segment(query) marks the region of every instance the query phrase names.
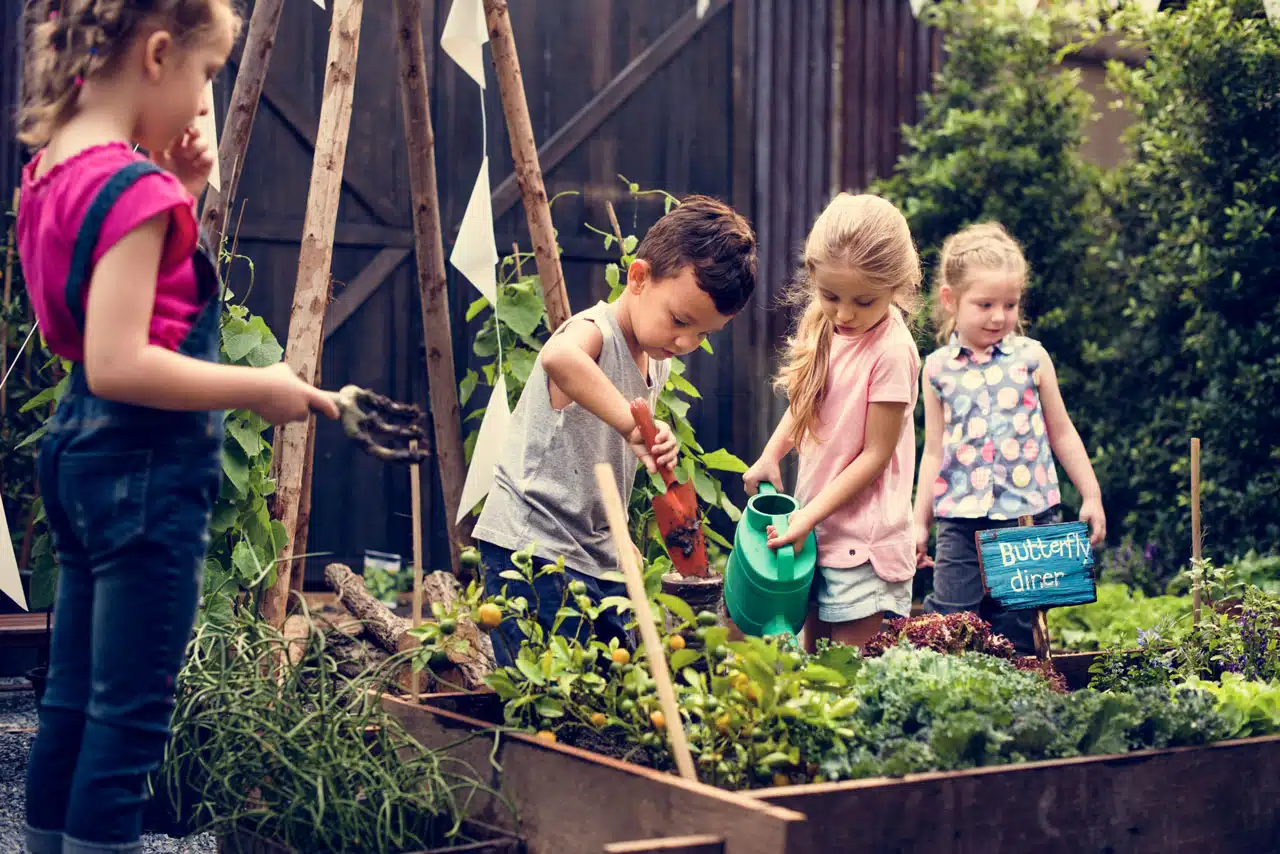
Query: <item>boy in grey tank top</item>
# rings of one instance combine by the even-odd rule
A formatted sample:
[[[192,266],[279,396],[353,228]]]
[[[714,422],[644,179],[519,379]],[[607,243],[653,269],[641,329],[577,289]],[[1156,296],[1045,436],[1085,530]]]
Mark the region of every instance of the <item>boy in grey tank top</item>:
[[[657,222],[644,237],[629,268],[625,290],[614,303],[601,302],[577,314],[556,331],[540,353],[513,414],[510,437],[495,466],[495,479],[474,533],[481,556],[487,595],[524,596],[546,632],[551,630],[569,584],[576,595],[588,595],[597,603],[606,596],[626,596],[624,584],[601,578],[619,567],[594,476],[594,465],[608,462],[620,487],[624,506],[630,497],[639,462],[651,471],[675,465],[678,443],[668,426],[658,421],[659,444],[650,456],[630,412],[630,401],[643,397],[653,407],[669,375],[669,359],[695,350],[707,335],[721,329],[747,303],[755,287],[755,237],[747,221],[723,202],[692,195]],[[547,573],[531,585],[498,577],[511,566],[512,552],[534,545],[535,567],[564,558],[566,574]],[[557,632],[585,641],[590,633],[630,645],[623,617],[609,608],[592,627],[566,619]],[[507,618],[493,638],[498,665],[509,666],[524,637],[513,618]]]

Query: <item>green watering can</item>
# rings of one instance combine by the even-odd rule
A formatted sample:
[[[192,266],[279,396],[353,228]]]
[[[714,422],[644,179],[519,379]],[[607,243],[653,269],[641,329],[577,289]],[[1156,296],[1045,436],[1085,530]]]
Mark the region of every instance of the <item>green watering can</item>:
[[[767,527],[772,524],[779,533],[786,532],[789,517],[800,506],[793,497],[780,493],[768,482],[760,484],[758,493],[749,500],[746,510],[735,531],[734,546],[725,570],[724,595],[729,616],[745,635],[762,636],[786,633],[797,635],[803,626],[808,612],[810,587],[816,568],[817,551],[815,535],[811,532],[798,551],[790,545],[774,550],[767,546]]]

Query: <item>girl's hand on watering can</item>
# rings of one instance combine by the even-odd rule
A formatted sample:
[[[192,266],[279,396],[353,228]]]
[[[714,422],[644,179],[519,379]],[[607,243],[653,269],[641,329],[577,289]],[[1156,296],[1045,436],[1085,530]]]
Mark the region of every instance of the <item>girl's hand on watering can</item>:
[[[798,548],[797,544],[802,544],[816,524],[803,509],[793,512],[788,519],[788,530],[780,535],[773,525],[767,526],[767,546],[772,549],[778,549],[788,545]]]
[[[761,482],[770,482],[780,493],[782,490],[782,478],[779,464],[775,461],[766,460],[762,457],[753,464],[743,476],[745,490],[749,496],[755,495]]]

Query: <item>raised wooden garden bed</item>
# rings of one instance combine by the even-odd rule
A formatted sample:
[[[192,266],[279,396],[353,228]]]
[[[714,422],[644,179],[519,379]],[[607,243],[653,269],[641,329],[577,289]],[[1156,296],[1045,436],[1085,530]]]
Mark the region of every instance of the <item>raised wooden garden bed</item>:
[[[433,749],[450,748],[450,755],[468,762],[477,774],[511,801],[520,822],[517,832],[530,854],[599,854],[611,843],[635,843],[626,851],[661,851],[664,839],[697,835],[705,845],[707,835],[723,842],[725,851],[737,854],[810,854],[803,814],[741,793],[735,793],[559,744],[548,744],[522,733],[493,734],[492,724],[471,716],[386,695],[383,704],[423,746]],[[510,822],[510,811],[492,796],[477,794],[470,805],[470,817],[501,826]],[[494,694],[434,696],[441,704],[478,709],[482,703],[501,711]]]
[[[461,838],[452,846],[407,852],[402,854],[521,854],[525,850],[520,840],[509,832],[472,822],[464,823]],[[247,830],[238,830],[219,839],[219,854],[304,854],[295,849],[264,838]]]
[[[709,833],[724,837],[728,852],[805,851],[927,852],[962,854],[1125,852],[1129,854],[1197,854],[1280,851],[1280,737],[1272,736],[1208,745],[948,772],[765,789],[731,793],[576,748],[544,743],[524,734],[502,734],[498,752],[504,792],[516,802],[529,852],[599,852],[603,843],[636,837]],[[389,696],[385,702],[421,742],[435,748],[473,735],[469,754],[480,768],[494,744],[494,735],[477,735],[501,720],[501,704],[494,693],[431,695],[419,706]],[[790,812],[774,814],[754,811],[749,805],[784,807]]]

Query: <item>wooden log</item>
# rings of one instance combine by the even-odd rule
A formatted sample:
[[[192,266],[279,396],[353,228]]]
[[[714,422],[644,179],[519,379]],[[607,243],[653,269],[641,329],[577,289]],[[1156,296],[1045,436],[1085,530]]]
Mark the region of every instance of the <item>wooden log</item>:
[[[365,589],[363,578],[341,563],[330,563],[325,570],[325,580],[338,596],[338,600],[354,617],[363,622],[366,632],[386,650],[393,653],[400,651],[402,638],[411,626],[409,621],[393,613]]]
[[[221,190],[208,189],[201,217],[201,226],[208,236],[211,250],[218,252],[225,232],[228,214],[241,175],[253,124],[263,88],[285,0],[255,0],[248,26],[246,38],[218,150]]]
[[[523,201],[550,327],[552,332],[565,322],[571,314],[553,228],[548,200],[539,163],[513,32],[508,12],[508,0],[484,0],[484,4],[498,86],[507,122],[515,167],[515,175]]]
[[[292,306],[285,361],[305,382],[315,381],[329,290],[334,235],[340,198],[354,92],[363,0],[334,0],[328,52],[328,62],[299,261],[298,277]],[[304,471],[312,462],[306,454],[309,420],[277,428],[276,456],[280,459],[275,512],[287,532],[295,532]],[[276,582],[263,596],[262,616],[279,627],[284,621],[290,584],[293,542],[287,543],[278,561]]]
[[[422,0],[394,0],[397,57],[413,210],[414,237],[431,415],[433,423],[436,455],[441,481],[452,572],[460,573],[460,547],[470,544],[469,530],[460,531],[456,521],[466,476],[456,370],[454,365],[445,261],[438,198],[433,128],[431,120],[424,40],[421,25]]]
[[[365,590],[363,578],[341,563],[330,563],[325,570],[326,583],[336,592],[339,601],[354,617],[361,621],[367,634],[381,647],[392,654],[415,648],[419,643],[409,632],[412,622],[395,614]],[[489,672],[492,653],[487,638],[464,613],[459,619],[456,636],[468,640],[473,653],[469,656],[454,652],[448,655],[453,668],[438,674],[440,682],[470,691],[485,689],[484,676]],[[422,584],[423,597],[433,602],[439,601],[447,610],[457,601],[459,591],[456,578],[449,573],[436,572],[424,577]],[[411,691],[411,681],[406,673],[401,686]]]

